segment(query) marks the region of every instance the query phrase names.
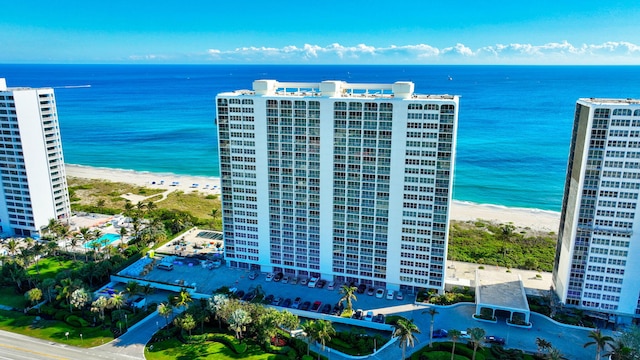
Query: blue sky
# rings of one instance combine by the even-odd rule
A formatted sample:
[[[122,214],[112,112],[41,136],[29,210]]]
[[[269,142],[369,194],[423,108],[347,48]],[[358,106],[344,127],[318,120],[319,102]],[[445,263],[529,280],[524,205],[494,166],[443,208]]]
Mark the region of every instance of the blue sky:
[[[317,1],[210,1],[135,1],[35,1],[3,1],[0,18],[0,63],[191,63],[214,64],[244,63],[251,64],[609,64],[640,64],[640,1],[543,0],[531,1],[411,1],[407,2],[370,0]]]

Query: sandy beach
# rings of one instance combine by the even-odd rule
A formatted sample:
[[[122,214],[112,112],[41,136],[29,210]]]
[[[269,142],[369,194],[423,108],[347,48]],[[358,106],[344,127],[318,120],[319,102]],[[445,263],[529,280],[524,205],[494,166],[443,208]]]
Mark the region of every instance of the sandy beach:
[[[165,174],[83,166],[66,164],[66,176],[90,179],[102,179],[114,182],[120,182],[149,187],[169,190],[173,189],[187,192],[194,191],[208,192],[213,194],[220,193],[220,179],[215,177],[205,177],[171,174]],[[480,219],[501,223],[513,223],[514,226],[536,230],[557,232],[559,227],[560,212],[556,212],[536,209],[506,207],[498,205],[469,203],[454,200],[451,209],[451,219],[461,221],[472,221]]]

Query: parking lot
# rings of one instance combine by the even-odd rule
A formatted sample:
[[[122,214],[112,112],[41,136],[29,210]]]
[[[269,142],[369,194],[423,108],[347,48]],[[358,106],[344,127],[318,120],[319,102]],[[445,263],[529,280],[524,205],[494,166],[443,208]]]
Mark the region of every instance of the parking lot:
[[[300,297],[301,304],[308,301],[311,307],[313,303],[317,301],[321,303],[319,310],[321,311],[324,304],[335,305],[341,297],[340,290],[341,284],[335,284],[334,289],[329,291],[329,281],[321,288],[308,286],[303,279],[298,279],[297,284],[292,284],[292,278],[286,284],[283,279],[276,281],[272,279],[267,281],[267,273],[253,273],[258,276],[252,280],[250,271],[222,266],[218,268],[210,268],[203,266],[195,259],[184,259],[178,258],[174,263],[173,270],[165,270],[155,267],[150,271],[137,277],[147,281],[189,286],[194,286],[196,289],[195,293],[210,296],[214,291],[223,286],[236,289],[245,293],[249,292],[259,285],[266,296],[273,295],[274,298],[281,298],[283,304],[286,299],[291,299],[292,304],[296,298]],[[395,298],[388,300],[386,290],[382,298],[377,298],[375,292],[369,296],[366,289],[364,293],[356,293],[357,300],[352,301],[354,310],[362,309],[364,314],[371,310],[376,314],[380,313],[387,314],[391,312],[390,308],[414,303],[414,295],[404,294],[402,301]],[[156,260],[156,264],[160,263],[160,260]]]

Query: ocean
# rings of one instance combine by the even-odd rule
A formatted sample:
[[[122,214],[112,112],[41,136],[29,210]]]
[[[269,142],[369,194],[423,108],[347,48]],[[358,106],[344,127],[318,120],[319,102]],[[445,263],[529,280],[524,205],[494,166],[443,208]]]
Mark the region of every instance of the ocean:
[[[219,92],[251,88],[254,79],[275,79],[281,81],[314,82],[325,80],[371,83],[391,83],[397,81],[414,81],[417,94],[460,94],[457,155],[453,199],[477,203],[560,211],[575,101],[582,97],[640,98],[640,66],[399,66],[334,65],[328,66],[248,65],[15,65],[0,64],[0,77],[5,77],[8,86],[55,87],[65,160],[68,164],[203,176],[219,176],[214,97]]]

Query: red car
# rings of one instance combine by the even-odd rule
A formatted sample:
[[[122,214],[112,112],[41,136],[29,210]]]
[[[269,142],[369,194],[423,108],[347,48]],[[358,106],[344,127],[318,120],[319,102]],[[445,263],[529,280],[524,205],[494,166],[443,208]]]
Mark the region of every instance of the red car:
[[[311,311],[313,311],[317,312],[319,310],[322,303],[319,301],[315,301],[312,306],[311,309]]]

